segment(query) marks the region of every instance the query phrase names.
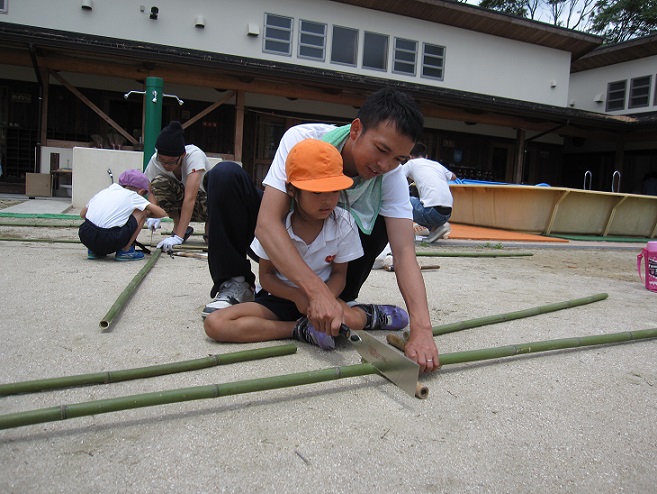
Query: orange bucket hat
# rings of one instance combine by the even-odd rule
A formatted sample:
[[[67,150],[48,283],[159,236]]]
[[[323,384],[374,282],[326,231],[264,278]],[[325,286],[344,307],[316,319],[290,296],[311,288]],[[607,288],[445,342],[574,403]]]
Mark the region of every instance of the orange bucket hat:
[[[295,144],[289,152],[286,161],[286,172],[288,182],[299,189],[314,192],[329,192],[347,189],[353,185],[353,180],[343,174],[343,162],[341,154],[332,144],[316,139],[306,139]]]

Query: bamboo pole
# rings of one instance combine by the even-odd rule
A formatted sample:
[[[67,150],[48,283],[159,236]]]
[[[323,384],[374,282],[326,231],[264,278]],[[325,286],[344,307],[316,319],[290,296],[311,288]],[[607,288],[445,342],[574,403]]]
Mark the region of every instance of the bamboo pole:
[[[445,324],[433,327],[432,330],[434,336],[440,335],[480,326],[499,323],[537,315],[588,304],[606,299],[609,295],[606,293],[600,293],[595,295],[544,305],[512,312],[504,313]],[[406,340],[409,336],[409,332],[405,331],[403,335]]]
[[[106,384],[183,372],[253,360],[292,354],[297,351],[297,346],[292,343],[271,347],[241,351],[224,354],[216,354],[201,358],[137,368],[109,371],[18,382],[4,384],[0,384],[0,396],[7,396],[16,394],[37,392],[41,391],[96,384]]]
[[[29,425],[136,408],[154,406],[203,399],[207,399],[323,382],[378,373],[375,367],[367,362],[355,365],[318,370],[228,383],[177,389],[81,403],[0,415],[0,430]],[[657,337],[657,328],[644,330],[543,341],[461,352],[449,353],[441,355],[441,365],[445,365],[493,359],[525,354],[597,345],[627,342]]]
[[[0,430],[29,425],[117,411],[196,400],[222,397],[274,389],[311,384],[346,378],[377,374],[376,368],[367,362],[355,365],[331,368],[234,382],[169,390],[59,406],[9,414],[0,415]]]
[[[470,362],[500,358],[524,354],[559,350],[589,346],[620,343],[657,337],[657,327],[643,330],[597,335],[548,340],[466,351],[441,354],[439,357],[441,366],[445,365]],[[393,334],[387,336],[387,342],[404,352],[406,341]]]
[[[35,243],[71,243],[80,244],[81,242],[80,240],[64,239],[34,238],[27,238],[5,237],[0,237],[0,241],[15,241]]]
[[[529,256],[533,256],[533,253],[527,252],[509,253],[511,252],[447,252],[443,251],[429,252],[423,251],[421,252],[416,252],[416,257],[506,257]]]
[[[25,222],[0,222],[0,226],[14,227],[33,227],[38,228],[42,227],[53,228],[79,228],[81,222],[64,224],[58,223],[41,223],[33,222],[35,223]]]
[[[135,290],[157,261],[161,254],[161,250],[156,250],[146,264],[135,276],[119,296],[108,312],[100,322],[99,327],[104,330],[110,326],[114,318],[123,308]]]

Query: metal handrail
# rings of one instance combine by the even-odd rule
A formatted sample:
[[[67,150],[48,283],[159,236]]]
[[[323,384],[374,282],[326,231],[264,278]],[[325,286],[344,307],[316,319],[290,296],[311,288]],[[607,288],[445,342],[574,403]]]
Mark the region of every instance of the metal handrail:
[[[617,170],[613,172],[612,176],[611,191],[614,192],[619,192],[620,190],[621,179],[621,175],[620,171]],[[618,177],[617,183],[617,187],[615,190],[614,185],[616,177]]]
[[[585,190],[590,190],[591,190],[592,184],[592,172],[589,170],[587,170],[584,175],[584,179],[583,188]],[[587,188],[587,176],[589,179],[589,185],[588,189]]]

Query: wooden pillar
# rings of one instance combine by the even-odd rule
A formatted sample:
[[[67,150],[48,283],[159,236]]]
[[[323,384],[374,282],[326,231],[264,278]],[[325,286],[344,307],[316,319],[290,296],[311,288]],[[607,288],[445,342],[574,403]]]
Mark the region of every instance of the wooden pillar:
[[[244,135],[244,112],[245,92],[242,90],[236,90],[236,107],[234,147],[234,160],[238,162],[242,162],[243,135]]]
[[[516,138],[515,161],[513,181],[516,184],[522,184],[523,169],[525,156],[525,140],[526,134],[524,129],[516,129]]]
[[[41,127],[39,130],[40,134],[39,141],[42,146],[47,146],[48,111],[49,91],[49,71],[50,70],[46,69],[41,70],[42,86],[42,96],[41,119]]]

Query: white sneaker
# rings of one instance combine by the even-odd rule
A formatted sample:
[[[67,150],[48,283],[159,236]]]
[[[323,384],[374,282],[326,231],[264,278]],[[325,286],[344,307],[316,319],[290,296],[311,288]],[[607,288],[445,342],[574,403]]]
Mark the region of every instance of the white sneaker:
[[[244,302],[249,302],[254,300],[254,289],[247,281],[239,281],[233,278],[224,282],[220,287],[212,302],[208,303],[203,310],[202,314],[203,320],[209,314],[215,311],[235,305]]]
[[[432,228],[429,235],[427,236],[425,240],[427,243],[431,243],[441,238],[447,237],[451,231],[451,225],[447,222],[440,227]]]

